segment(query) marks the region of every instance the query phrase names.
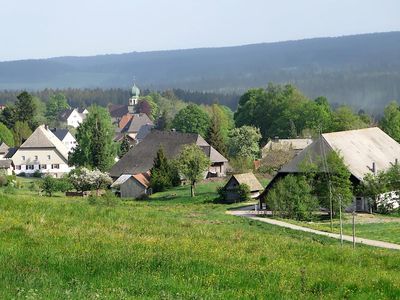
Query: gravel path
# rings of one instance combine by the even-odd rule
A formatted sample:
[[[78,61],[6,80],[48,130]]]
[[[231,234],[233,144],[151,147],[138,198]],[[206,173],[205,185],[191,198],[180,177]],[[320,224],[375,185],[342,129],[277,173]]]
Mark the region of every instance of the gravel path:
[[[338,234],[321,231],[308,228],[300,226],[269,218],[265,217],[258,217],[256,212],[248,210],[249,208],[241,208],[234,210],[227,211],[227,213],[236,216],[245,217],[254,220],[295,230],[307,232],[319,235],[326,236],[331,238],[340,239],[340,235]],[[362,244],[382,248],[400,250],[400,245],[376,240],[373,240],[362,238],[355,237],[355,242],[358,244]],[[353,242],[353,237],[348,235],[343,235],[343,241]]]

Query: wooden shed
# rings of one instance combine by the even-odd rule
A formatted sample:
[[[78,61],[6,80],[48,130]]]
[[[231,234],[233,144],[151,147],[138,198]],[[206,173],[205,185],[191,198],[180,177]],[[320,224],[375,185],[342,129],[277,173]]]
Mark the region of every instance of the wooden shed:
[[[151,195],[150,180],[150,175],[147,171],[146,173],[141,173],[133,175],[128,174],[124,174],[119,177],[110,187],[117,190],[117,194],[119,194],[121,198],[138,198],[144,195]]]
[[[240,184],[245,184],[249,186],[251,195],[251,198],[257,198],[260,194],[260,193],[264,188],[258,180],[253,173],[245,173],[239,174],[232,175],[224,187],[225,191],[225,202],[229,203],[233,203],[239,201],[240,197],[237,191]]]

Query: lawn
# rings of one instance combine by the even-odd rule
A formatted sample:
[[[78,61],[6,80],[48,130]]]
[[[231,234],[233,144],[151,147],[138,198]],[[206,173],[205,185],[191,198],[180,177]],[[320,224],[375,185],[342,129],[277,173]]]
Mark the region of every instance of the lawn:
[[[224,213],[229,206],[212,203],[218,183],[199,184],[195,200],[189,197],[189,187],[181,187],[175,190],[153,195],[149,201],[111,201],[107,203],[76,198],[56,197],[50,198],[18,193],[14,195],[0,191],[0,299],[169,299],[292,299],[296,298],[315,299],[395,299],[400,297],[400,256],[398,252],[362,246],[353,251],[350,245],[341,248],[335,240],[297,232],[242,218],[231,216]]]
[[[357,214],[355,218],[356,228],[356,236],[365,238],[378,240],[400,244],[400,218],[398,217],[380,215],[376,214],[372,215],[368,214]],[[330,222],[328,219],[311,222],[305,222],[283,219],[281,220],[283,221],[310,228],[324,231],[331,232]],[[353,230],[351,214],[344,214],[343,229],[344,234],[352,235]],[[333,232],[338,233],[340,232],[340,224],[338,219],[334,219],[333,226]]]

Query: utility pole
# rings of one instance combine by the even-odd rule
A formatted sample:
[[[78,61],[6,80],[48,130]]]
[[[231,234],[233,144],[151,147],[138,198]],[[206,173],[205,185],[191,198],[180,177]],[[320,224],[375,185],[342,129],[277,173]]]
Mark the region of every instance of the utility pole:
[[[340,236],[341,246],[343,246],[343,231],[342,214],[342,197],[343,196],[339,195],[339,211],[340,227]]]
[[[356,214],[354,210],[353,209],[352,216],[352,227],[353,231],[352,229],[353,241],[353,249],[355,249],[355,216]]]

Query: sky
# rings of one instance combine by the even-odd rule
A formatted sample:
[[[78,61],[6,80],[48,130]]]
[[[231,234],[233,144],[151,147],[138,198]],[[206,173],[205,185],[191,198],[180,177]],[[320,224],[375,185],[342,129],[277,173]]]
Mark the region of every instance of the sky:
[[[44,58],[60,56],[79,56],[160,50],[206,47],[216,47],[291,40],[318,37],[337,36],[376,32],[400,31],[400,0],[212,0],[34,0],[0,0],[0,61],[34,58]]]

